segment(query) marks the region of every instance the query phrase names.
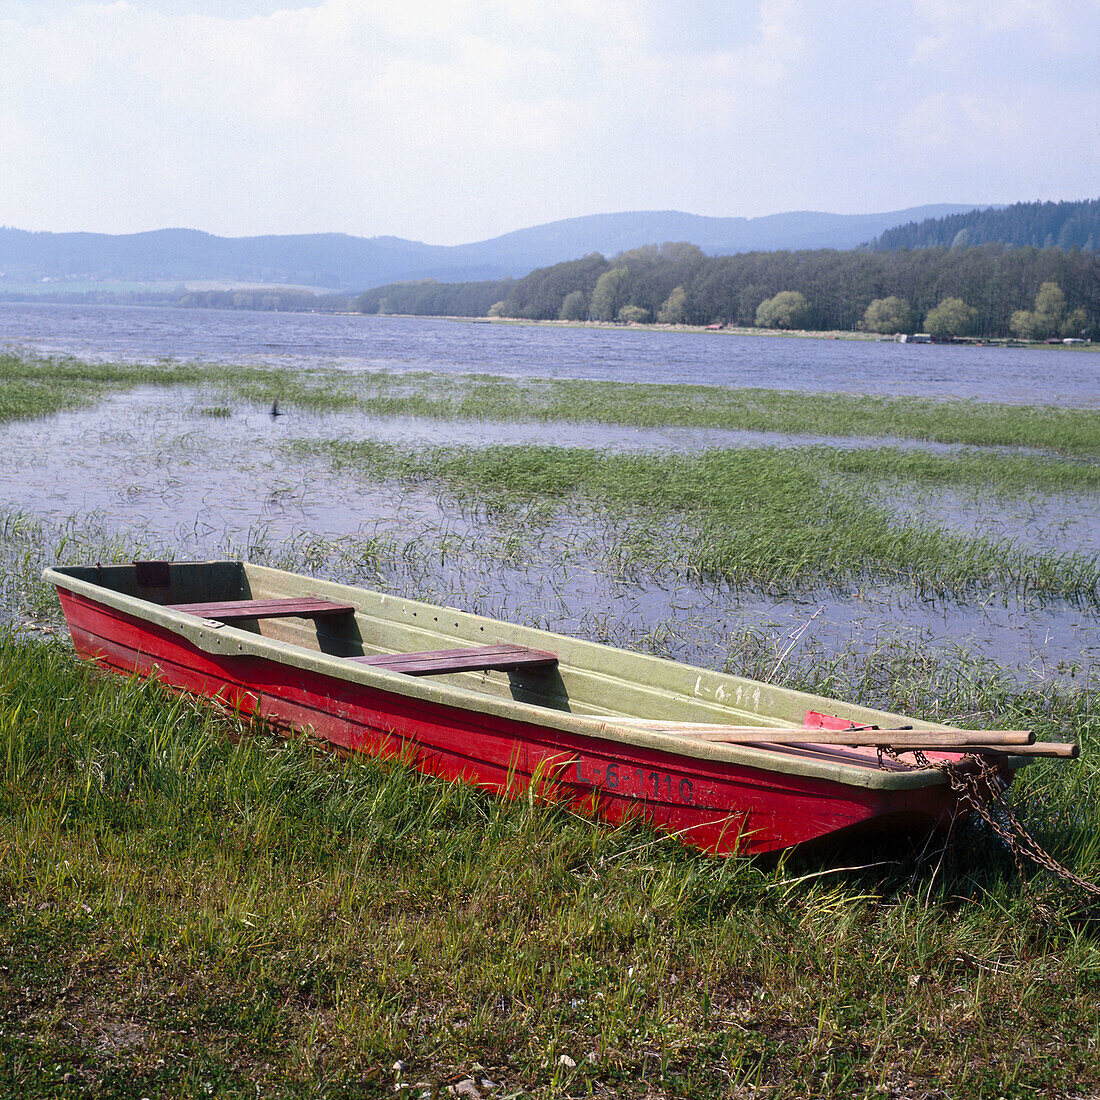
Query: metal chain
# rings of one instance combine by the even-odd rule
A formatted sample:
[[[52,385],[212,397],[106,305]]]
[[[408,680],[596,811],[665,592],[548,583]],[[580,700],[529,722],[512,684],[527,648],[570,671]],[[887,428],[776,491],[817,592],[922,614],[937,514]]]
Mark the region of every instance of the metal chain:
[[[1090,897],[1100,898],[1100,887],[1079,876],[1061,864],[1036,841],[1008,804],[1004,796],[1009,786],[997,770],[987,760],[976,754],[968,754],[960,761],[932,761],[920,750],[911,752],[919,768],[932,768],[943,772],[952,791],[957,797],[960,804],[974,810],[1012,852],[1019,874],[1024,877],[1024,861],[1029,860],[1045,870],[1061,882],[1072,885]],[[886,753],[896,761],[905,764],[895,752],[885,748]]]

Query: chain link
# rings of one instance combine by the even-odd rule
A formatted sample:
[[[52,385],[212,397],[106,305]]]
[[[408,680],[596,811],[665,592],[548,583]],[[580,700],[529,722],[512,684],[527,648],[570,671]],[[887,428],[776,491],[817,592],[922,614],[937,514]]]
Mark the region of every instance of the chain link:
[[[1029,860],[1049,873],[1058,881],[1073,886],[1091,898],[1100,898],[1100,888],[1066,868],[1039,844],[1016,815],[1004,797],[1008,784],[997,769],[988,760],[977,754],[968,754],[958,761],[932,761],[920,750],[911,752],[919,768],[931,768],[942,771],[959,805],[975,811],[1011,851],[1020,875],[1024,877],[1025,861]],[[885,752],[893,759],[904,764],[897,753],[887,748]]]

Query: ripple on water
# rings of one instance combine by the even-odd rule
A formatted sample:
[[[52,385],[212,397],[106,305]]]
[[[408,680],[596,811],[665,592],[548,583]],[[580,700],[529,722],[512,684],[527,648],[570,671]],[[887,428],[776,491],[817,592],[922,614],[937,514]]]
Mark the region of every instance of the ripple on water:
[[[329,437],[340,430],[410,444],[532,440],[581,445],[592,426],[472,424],[405,420],[393,423],[349,415],[280,417],[252,411],[216,418],[200,416],[193,393],[156,388],[112,396],[100,406],[0,427],[0,446],[8,460],[0,469],[0,498],[6,508],[51,518],[59,528],[72,516],[92,516],[122,535],[160,546],[177,557],[221,556],[230,548],[289,546],[304,535],[385,544],[389,551],[363,567],[363,579],[405,592],[588,636],[626,639],[711,668],[726,661],[728,639],[746,630],[757,630],[786,662],[805,654],[874,649],[886,635],[931,648],[968,647],[1024,675],[1067,675],[1069,666],[1096,665],[1099,636],[1096,609],[1014,600],[932,602],[894,584],[856,587],[844,594],[779,600],[719,585],[680,581],[666,571],[632,572],[615,564],[625,533],[605,516],[558,511],[550,522],[535,522],[529,514],[498,516],[448,503],[421,488],[387,485],[333,472],[322,459],[297,459],[289,467],[282,446],[287,439]],[[1095,535],[1073,511],[1083,502],[1053,498],[1046,512],[1035,502],[1036,534],[1055,523],[1063,549],[1095,547]],[[981,501],[970,516],[962,499],[954,511],[976,533],[988,533],[992,523],[1027,533],[1013,502]],[[675,439],[685,448],[715,433],[598,428],[598,444]]]
[[[0,303],[0,348],[46,355],[70,355],[91,360],[159,360],[266,365],[310,369],[322,364],[351,372],[428,370],[455,373],[486,373],[512,377],[595,378],[607,380],[757,387],[803,391],[972,398],[985,401],[1100,407],[1099,360],[1087,351],[895,344],[891,342],[808,339],[714,333],[678,333],[637,328],[615,330],[507,324],[475,325],[425,318],[25,303]]]

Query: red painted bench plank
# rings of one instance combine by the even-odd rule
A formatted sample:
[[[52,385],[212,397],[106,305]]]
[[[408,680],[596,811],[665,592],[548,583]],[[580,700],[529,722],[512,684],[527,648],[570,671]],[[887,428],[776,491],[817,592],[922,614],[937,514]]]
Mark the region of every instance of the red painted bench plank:
[[[388,654],[346,658],[357,663],[413,675],[428,675],[467,671],[502,670],[555,665],[558,658],[553,653],[510,644],[494,645],[399,654]]]
[[[356,606],[312,597],[301,598],[283,598],[166,605],[170,609],[197,616],[226,622],[245,619],[288,617],[319,618],[355,613]]]

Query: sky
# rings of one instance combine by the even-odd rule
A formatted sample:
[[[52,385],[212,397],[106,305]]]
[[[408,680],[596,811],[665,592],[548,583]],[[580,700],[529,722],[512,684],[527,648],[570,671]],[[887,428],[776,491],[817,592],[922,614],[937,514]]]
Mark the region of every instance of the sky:
[[[703,215],[752,217],[798,209],[867,214],[934,202],[987,203],[1100,197],[1100,0],[519,0],[20,0],[0,0],[0,224],[29,230],[123,232],[182,226],[227,236],[324,232],[400,236],[442,245],[468,242],[563,218],[625,210],[680,210]]]

